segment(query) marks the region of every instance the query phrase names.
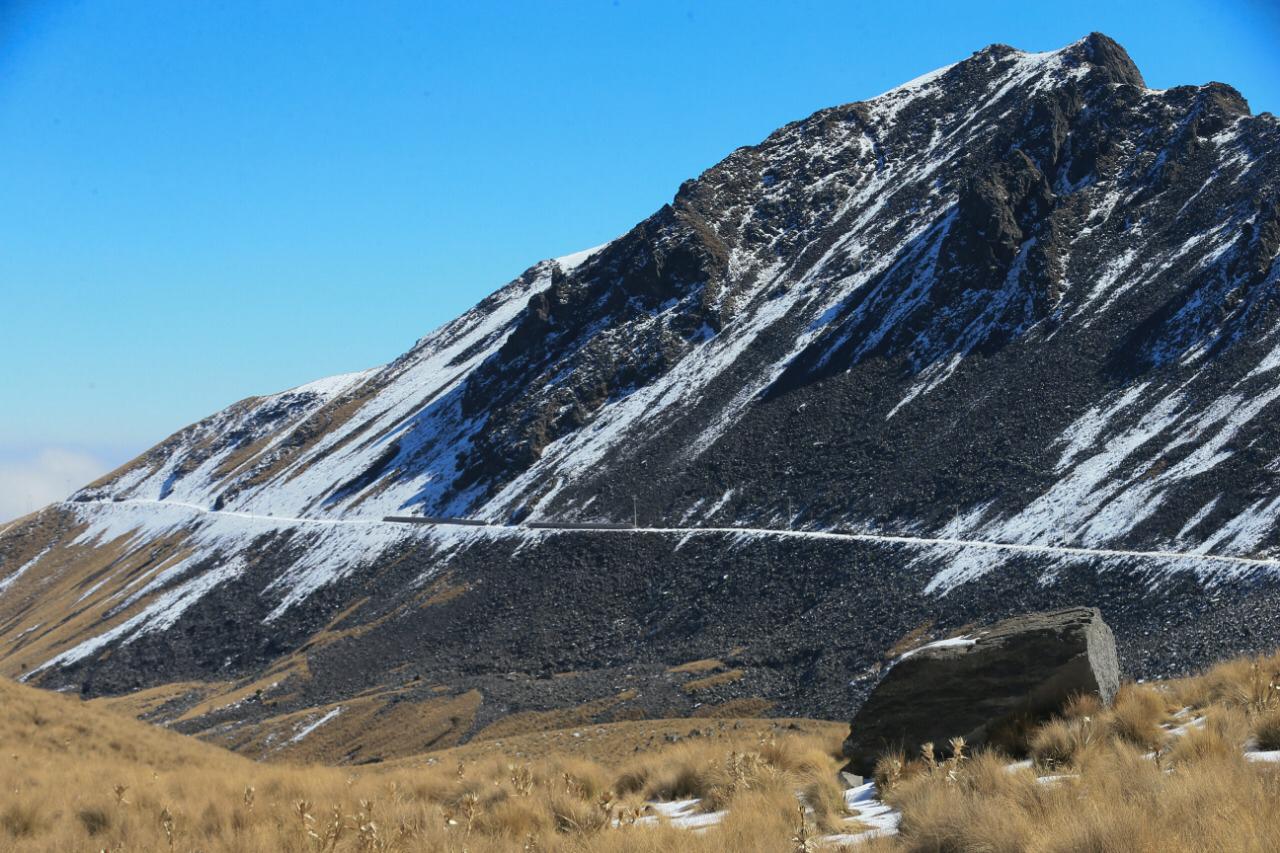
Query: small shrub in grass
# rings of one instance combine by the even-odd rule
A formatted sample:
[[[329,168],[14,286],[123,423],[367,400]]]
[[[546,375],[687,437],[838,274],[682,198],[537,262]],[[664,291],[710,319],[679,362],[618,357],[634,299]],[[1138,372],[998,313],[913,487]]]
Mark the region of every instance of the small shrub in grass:
[[[641,792],[646,788],[649,776],[648,767],[627,771],[618,776],[613,783],[612,789],[618,797]]]
[[[767,763],[781,770],[803,773],[813,773],[825,771],[837,757],[823,750],[815,743],[797,738],[789,739],[770,739],[761,744],[757,751]]]
[[[87,835],[91,837],[100,835],[111,827],[111,816],[108,810],[98,807],[92,807],[79,810],[76,814],[78,820],[83,827]]]
[[[734,797],[743,792],[768,790],[777,787],[787,787],[782,783],[787,773],[769,763],[758,751],[732,751],[718,763],[710,768],[704,777],[707,783],[704,806],[712,810],[724,809]]]
[[[801,790],[801,798],[806,805],[813,810],[813,818],[815,825],[827,833],[840,831],[847,814],[843,789],[835,783],[834,778],[828,775],[810,779]]]
[[[702,836],[705,847],[694,847],[695,843],[686,836],[670,846],[648,845],[622,849],[651,852],[665,851],[720,853],[789,853],[799,849],[796,842],[800,821],[794,792],[774,791],[745,791],[738,797],[718,828]]]
[[[609,812],[596,803],[589,802],[567,794],[552,795],[550,802],[550,811],[554,819],[558,832],[580,834],[597,832],[607,827],[611,819]]]
[[[877,790],[881,792],[887,792],[893,790],[898,784],[902,778],[906,763],[905,753],[901,750],[882,754],[877,760],[873,773],[873,777]]]
[[[1082,718],[1097,719],[1105,710],[1099,695],[1092,693],[1079,693],[1072,696],[1064,707],[1062,716],[1067,719],[1077,719]]]
[[[481,812],[476,824],[476,829],[480,834],[518,839],[523,839],[529,836],[544,837],[556,831],[556,822],[543,803],[532,801],[528,798],[510,798],[497,803]]]
[[[1250,714],[1260,714],[1275,708],[1280,702],[1280,675],[1272,668],[1264,668],[1257,660],[1250,662],[1248,676],[1236,689],[1236,702],[1244,707]]]
[[[1122,740],[1145,749],[1155,749],[1163,742],[1165,735],[1159,725],[1167,715],[1166,699],[1151,688],[1138,685],[1127,685],[1118,693],[1111,711],[1110,722],[1112,733]]]
[[[1039,765],[1047,769],[1056,769],[1070,764],[1094,740],[1096,733],[1095,724],[1092,718],[1085,717],[1066,719],[1056,719],[1044,724],[1032,734],[1029,751],[1032,758]]]
[[[679,762],[673,767],[662,769],[647,778],[644,790],[644,794],[647,799],[662,800],[673,800],[700,797],[707,793],[708,787],[700,768],[686,762]]]

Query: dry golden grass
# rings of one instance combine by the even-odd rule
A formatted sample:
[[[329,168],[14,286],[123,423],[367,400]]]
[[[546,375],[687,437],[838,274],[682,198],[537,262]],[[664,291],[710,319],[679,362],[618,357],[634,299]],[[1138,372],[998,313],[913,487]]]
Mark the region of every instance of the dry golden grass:
[[[389,851],[635,853],[736,851],[770,853],[813,851],[819,834],[853,831],[836,775],[842,726],[807,723],[808,731],[783,734],[771,722],[701,724],[700,734],[669,745],[659,733],[692,721],[648,721],[559,733],[532,733],[361,768],[264,764],[68,697],[0,681],[0,851],[267,851],[289,853]],[[888,851],[1126,851],[1273,850],[1280,835],[1280,765],[1246,760],[1245,749],[1273,747],[1280,735],[1280,692],[1276,688],[1276,658],[1227,662],[1196,678],[1124,688],[1111,708],[1083,696],[1048,723],[1010,728],[1010,743],[1032,756],[1031,766],[1010,767],[1008,757],[995,749],[973,755],[961,742],[911,755],[885,755],[876,773],[884,800],[902,811],[900,835],[872,840],[862,849]],[[647,801],[700,798],[704,809],[727,811],[722,823],[699,835],[656,820]],[[538,758],[520,752],[546,742]],[[572,755],[571,746],[597,751]]]
[[[1273,850],[1280,830],[1280,816],[1271,804],[1280,793],[1280,778],[1271,766],[1247,763],[1238,751],[1229,755],[1212,753],[1186,765],[1162,766],[1119,738],[1111,738],[1090,751],[1087,763],[1075,769],[1078,773],[1049,784],[1038,782],[1031,770],[1009,771],[1005,763],[989,753],[964,763],[954,778],[921,773],[903,781],[886,796],[903,811],[899,837],[876,842],[870,849],[922,851],[1138,851]]]
[[[721,661],[717,659],[701,659],[668,668],[667,672],[675,674],[702,674],[719,671],[727,669],[726,665]]]
[[[718,686],[735,682],[743,678],[745,674],[742,669],[734,669],[686,682],[681,688],[685,691],[691,693]]]
[[[1173,709],[1164,695],[1149,686],[1137,685],[1126,685],[1120,689],[1107,716],[1112,736],[1136,746],[1149,750],[1158,748],[1166,736],[1160,726]]]
[[[1042,853],[1077,851],[1264,851],[1280,849],[1280,765],[1246,760],[1246,748],[1270,748],[1280,734],[1280,693],[1276,689],[1276,657],[1225,662],[1194,678],[1150,685],[1126,685],[1110,709],[1087,697],[1076,700],[1060,717],[1030,730],[1024,747],[1033,760],[1032,767],[1010,767],[1008,758],[992,750],[958,761],[938,762],[929,757],[885,756],[876,772],[885,800],[902,811],[899,836],[872,840],[864,849],[874,851],[1031,851]]]
[[[1259,710],[1276,705],[1280,698],[1277,694],[1277,675],[1280,671],[1280,653],[1256,658],[1238,658],[1219,663],[1196,677],[1169,681],[1163,687],[1175,703],[1194,709],[1216,704],[1231,705]]]
[[[641,756],[670,749],[673,739],[702,740],[730,750],[788,733],[814,736],[824,742],[839,743],[849,731],[847,723],[779,718],[773,719],[724,718],[720,719],[675,718],[667,719],[627,721],[529,733],[489,740],[473,739],[461,746],[386,762],[383,766],[421,767],[427,762],[475,763],[497,756],[529,761],[565,757],[581,758],[614,770],[628,765]]]
[[[691,712],[694,718],[731,718],[748,717],[755,718],[765,716],[777,703],[759,697],[749,698],[732,699],[722,703],[710,705],[704,705]]]
[[[792,851],[796,840],[840,825],[846,817],[835,775],[840,727],[774,737],[767,729],[740,732],[726,726],[722,736],[691,739],[609,765],[567,755],[524,761],[493,753],[469,761],[462,750],[438,753],[418,764],[348,768],[264,764],[71,698],[0,681],[0,738],[3,790],[0,794],[0,849],[7,851],[308,851],[600,851],[604,853],[681,851]],[[645,800],[699,796],[707,809],[729,809],[722,824],[701,835],[646,820]],[[814,811],[802,828],[797,791]]]

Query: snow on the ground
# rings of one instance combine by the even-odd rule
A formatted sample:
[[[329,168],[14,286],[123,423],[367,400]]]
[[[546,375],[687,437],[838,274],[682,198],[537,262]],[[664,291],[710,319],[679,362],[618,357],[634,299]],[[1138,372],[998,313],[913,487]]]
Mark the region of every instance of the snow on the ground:
[[[1162,727],[1171,735],[1178,737],[1184,736],[1193,729],[1203,729],[1208,719],[1204,716],[1198,716],[1190,719],[1186,722],[1176,726],[1167,724]]]
[[[667,823],[673,827],[701,832],[720,823],[728,812],[724,811],[704,812],[700,811],[702,800],[695,798],[676,801],[657,801],[646,804],[653,813],[640,816],[636,821],[636,825],[655,825],[661,823]]]
[[[143,609],[125,621],[51,658],[22,676],[20,680],[25,681],[33,675],[51,667],[68,665],[87,657],[117,640],[125,644],[148,633],[163,631],[172,626],[185,611],[208,592],[225,581],[238,576],[246,566],[242,559],[234,559],[223,565],[196,576],[158,595]]]
[[[569,272],[575,269],[594,255],[606,248],[613,241],[608,242],[583,250],[555,258],[554,260],[565,272]]]
[[[17,581],[21,577],[44,556],[52,550],[53,545],[49,545],[44,549],[10,574],[0,579],[0,593]]]
[[[874,838],[897,834],[902,816],[899,811],[881,801],[874,782],[866,782],[861,785],[847,789],[845,793],[845,806],[850,815],[846,820],[868,828],[855,831],[823,835],[816,839],[820,846],[839,848],[856,846]],[[672,826],[703,831],[722,822],[728,811],[705,813],[699,811],[702,802],[699,798],[667,802],[654,802],[647,804],[654,813],[636,820],[637,824],[655,824],[664,819],[669,819]],[[1280,763],[1280,750],[1245,750],[1244,757],[1251,762]],[[1053,785],[1079,778],[1078,774],[1047,774],[1034,777],[1037,784]],[[1036,769],[1031,760],[1010,762],[1005,769],[1011,772]],[[1196,717],[1184,726],[1171,730],[1175,734],[1185,734],[1186,728],[1202,726],[1205,717]]]
[[[870,828],[854,832],[834,834],[820,837],[818,842],[824,845],[838,847],[860,844],[873,838],[896,834],[901,818],[900,812],[885,804],[878,798],[875,782],[867,782],[862,785],[848,789],[845,793],[846,809],[854,815],[853,819]]]
[[[349,390],[376,373],[379,368],[374,368],[360,371],[326,377],[312,381],[288,390],[276,396],[288,394],[316,394],[326,398],[330,398]]]
[[[1055,548],[1065,553],[1074,548],[1122,551],[1113,546],[1164,506],[1165,499],[1179,483],[1205,474],[1233,457],[1232,443],[1245,427],[1266,414],[1280,397],[1280,385],[1260,389],[1251,394],[1238,393],[1200,398],[1184,386],[1171,389],[1143,383],[1118,394],[1109,404],[1089,410],[1061,434],[1059,442],[1066,447],[1056,469],[1059,479],[1042,494],[1011,515],[947,527],[954,537]],[[1204,536],[1194,551],[1247,560],[1280,521],[1280,497],[1263,497]],[[983,575],[1000,564],[998,555],[971,552],[961,555],[930,581],[929,590],[943,592]],[[1200,580],[1209,582],[1236,575],[1230,566],[1212,560],[1193,569]],[[1204,522],[1214,504],[1192,510],[1179,538]],[[1111,421],[1120,411],[1130,411],[1126,427],[1115,429]]]
[[[872,838],[896,833],[901,814],[877,799],[874,781],[860,786],[848,789],[845,793],[846,808],[850,815],[846,822],[855,822],[868,828],[855,831],[817,837],[818,843],[823,846],[838,847],[860,843]],[[673,827],[702,832],[721,823],[728,814],[725,810],[709,812],[701,811],[702,801],[699,797],[675,801],[654,801],[646,804],[648,813],[636,819],[635,824],[652,826],[666,823]],[[620,826],[620,821],[614,819],[613,826]]]
[[[288,570],[268,583],[262,592],[278,594],[280,602],[264,621],[272,621],[319,589],[348,575],[400,542],[411,540],[431,543],[443,559],[453,550],[478,537],[520,536],[522,532],[514,528],[448,527],[388,523],[377,519],[319,519],[261,516],[237,512],[216,512],[197,506],[170,501],[135,500],[64,504],[86,527],[72,544],[86,546],[117,543],[127,548],[181,534],[188,556],[173,563],[157,563],[135,581],[137,588],[115,593],[104,614],[107,619],[142,601],[143,607],[124,621],[67,649],[24,675],[24,679],[49,667],[73,664],[114,642],[126,644],[144,635],[169,628],[202,597],[224,583],[239,577],[265,537],[286,537],[307,545]],[[221,560],[217,567],[193,574],[200,562],[215,555]]]
[[[339,716],[343,710],[342,706],[338,706],[316,719],[304,725],[293,734],[289,741],[290,744],[299,742],[305,738],[315,730]]]

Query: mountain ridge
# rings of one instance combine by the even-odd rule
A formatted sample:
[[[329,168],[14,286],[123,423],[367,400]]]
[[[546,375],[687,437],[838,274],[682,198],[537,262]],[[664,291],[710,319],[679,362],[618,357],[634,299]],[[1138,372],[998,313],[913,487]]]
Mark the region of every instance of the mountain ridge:
[[[188,681],[199,694],[285,666],[294,709],[389,685],[403,667],[486,697],[467,733],[504,714],[594,701],[630,680],[644,687],[629,708],[646,715],[690,712],[696,700],[665,675],[667,664],[736,653],[746,677],[711,694],[718,702],[772,701],[780,712],[845,714],[882,650],[926,621],[940,628],[1058,604],[1100,604],[1138,674],[1178,671],[1211,656],[1256,650],[1277,632],[1264,611],[1280,549],[1280,412],[1280,124],[1221,83],[1152,91],[1120,45],[1097,33],[1055,52],[1027,53],[997,44],[866,101],[821,110],[733,153],[679,188],[672,202],[617,239],[590,251],[540,262],[387,365],[245,400],[185,429],[76,495],[0,535],[0,667],[48,686],[77,686],[89,695]],[[632,521],[649,530],[610,535],[528,530],[521,521]],[[241,704],[188,725],[210,732],[263,724],[270,710]],[[382,524],[384,515],[476,516],[496,526],[474,530]],[[576,687],[544,682],[559,667],[582,673]]]

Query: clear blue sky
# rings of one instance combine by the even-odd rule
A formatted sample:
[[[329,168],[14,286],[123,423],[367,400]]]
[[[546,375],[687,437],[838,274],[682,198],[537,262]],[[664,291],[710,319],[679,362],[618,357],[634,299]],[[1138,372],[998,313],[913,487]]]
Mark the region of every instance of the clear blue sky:
[[[821,107],[864,98],[995,42],[1045,51],[1101,29],[1125,45],[1153,87],[1221,80],[1239,87],[1256,110],[1280,111],[1280,13],[1273,2],[874,3],[640,2],[404,3],[382,2],[85,2],[0,0],[0,353],[0,492],[20,490],[4,471],[52,448],[114,463],[236,399],[384,362],[537,260],[604,242],[668,201],[679,183],[744,144]]]

